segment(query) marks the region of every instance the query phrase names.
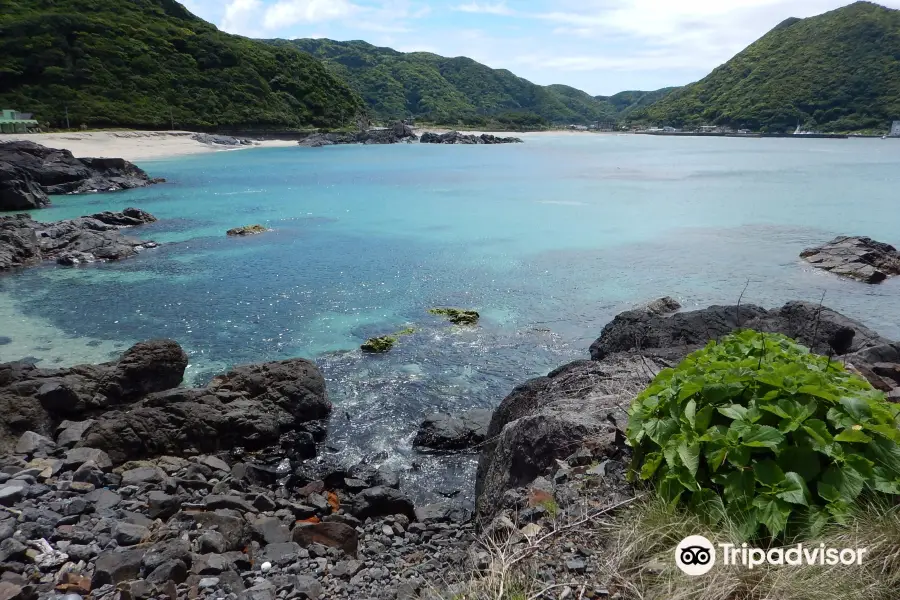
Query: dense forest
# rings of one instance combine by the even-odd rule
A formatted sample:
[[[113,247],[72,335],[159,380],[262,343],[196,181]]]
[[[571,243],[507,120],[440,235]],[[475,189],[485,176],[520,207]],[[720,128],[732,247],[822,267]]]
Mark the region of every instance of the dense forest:
[[[413,118],[438,123],[459,123],[476,126],[494,123],[517,125],[564,124],[616,120],[616,109],[608,102],[597,99],[582,91],[564,85],[538,86],[505,70],[492,69],[469,58],[448,58],[425,52],[403,53],[387,48],[377,47],[362,41],[339,42],[325,39],[301,39],[292,41],[271,40],[275,46],[292,45],[322,59],[334,74],[344,79],[365,99],[378,119]]]
[[[0,23],[0,105],[34,113],[36,118],[57,127],[64,126],[67,109],[72,127],[128,126],[138,128],[169,128],[210,129],[232,126],[274,128],[314,126],[335,127],[352,123],[356,114],[366,110],[362,100],[344,82],[327,71],[321,62],[293,48],[275,46],[220,32],[173,0],[129,0],[123,3],[106,0],[3,0]]]
[[[799,124],[809,130],[835,131],[886,130],[893,119],[900,119],[900,12],[867,2],[856,3],[812,18],[787,20],[699,82],[681,88],[646,108],[633,111],[629,116],[633,120],[670,125],[720,124],[776,132],[792,130]]]

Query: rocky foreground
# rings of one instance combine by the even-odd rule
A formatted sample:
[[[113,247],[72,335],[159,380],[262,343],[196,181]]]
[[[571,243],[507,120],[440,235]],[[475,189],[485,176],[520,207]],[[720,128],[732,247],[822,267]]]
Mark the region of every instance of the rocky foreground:
[[[154,222],[156,218],[143,210],[127,207],[123,212],[105,212],[83,217],[50,223],[36,221],[26,214],[0,217],[0,273],[16,269],[37,265],[45,261],[52,261],[69,266],[100,261],[121,260],[135,255],[142,250],[157,247],[156,242],[139,240],[123,234],[123,229]]]
[[[814,266],[837,275],[871,284],[878,284],[890,277],[900,275],[900,252],[893,246],[864,237],[839,236],[830,242],[821,246],[804,250],[800,256]]]
[[[9,599],[51,598],[56,594],[110,600],[197,598],[240,600],[451,598],[497,573],[498,547],[487,542],[501,540],[508,560],[529,560],[540,598],[615,598],[617,592],[603,577],[602,541],[588,539],[590,519],[635,497],[624,476],[629,459],[623,432],[629,402],[660,371],[708,341],[742,326],[781,332],[847,363],[895,400],[900,384],[900,345],[829,309],[795,301],[773,311],[754,306],[718,306],[682,313],[674,300],[664,299],[615,317],[591,348],[592,359],[574,362],[516,388],[490,417],[476,410],[462,416],[432,415],[422,426],[415,443],[426,452],[448,452],[477,446],[482,449],[477,478],[477,521],[452,502],[417,507],[403,494],[401,475],[366,464],[346,464],[318,453],[331,409],[322,375],[313,363],[299,359],[243,366],[217,377],[206,388],[179,388],[188,358],[176,342],[161,340],[138,344],[113,363],[46,370],[21,362],[0,365],[0,496],[0,594]]]
[[[30,141],[0,142],[0,211],[29,210],[50,205],[48,195],[73,194],[119,190],[143,187],[164,181],[161,179],[152,179],[142,170],[132,163],[120,158],[76,158],[67,150],[47,148]]]

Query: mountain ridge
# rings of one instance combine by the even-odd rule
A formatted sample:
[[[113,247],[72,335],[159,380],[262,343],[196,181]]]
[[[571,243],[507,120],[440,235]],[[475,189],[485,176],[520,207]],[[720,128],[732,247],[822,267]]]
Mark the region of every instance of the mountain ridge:
[[[635,111],[628,117],[632,120],[679,126],[718,124],[764,131],[790,131],[797,127],[835,131],[884,130],[893,119],[900,119],[900,11],[869,2],[856,3],[809,18],[785,20],[700,81],[684,86],[649,106]]]

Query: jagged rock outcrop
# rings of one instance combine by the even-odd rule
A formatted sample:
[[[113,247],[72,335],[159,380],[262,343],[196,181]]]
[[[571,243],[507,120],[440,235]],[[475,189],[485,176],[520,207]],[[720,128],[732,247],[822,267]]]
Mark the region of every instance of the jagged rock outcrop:
[[[154,216],[137,208],[128,208],[120,213],[107,212],[51,223],[43,223],[33,220],[27,213],[0,217],[0,272],[35,265],[46,260],[52,260],[64,265],[74,265],[99,261],[119,260],[130,257],[145,249],[157,247],[156,242],[139,240],[123,234],[121,229],[157,221]]]
[[[427,132],[422,135],[420,139],[420,143],[439,144],[463,144],[470,145],[493,144],[523,143],[522,139],[514,137],[498,137],[490,134],[472,135],[463,134],[457,131],[453,131],[442,134]]]
[[[50,203],[48,195],[112,191],[142,187],[164,181],[160,179],[152,179],[141,169],[132,163],[120,158],[76,158],[67,150],[51,149],[30,141],[0,142],[0,211],[24,210],[43,207]]]
[[[219,135],[200,133],[196,133],[191,136],[192,140],[209,145],[228,146],[232,147],[245,146],[251,146],[255,144],[252,140],[223,135]]]
[[[821,246],[804,250],[800,256],[816,267],[838,275],[871,284],[877,284],[892,276],[900,275],[900,252],[893,246],[864,237],[839,236],[830,242]]]
[[[397,122],[390,127],[383,129],[372,129],[364,132],[350,133],[316,133],[308,136],[298,143],[303,147],[318,147],[334,145],[355,144],[392,144],[404,142],[412,142],[419,139],[412,128],[401,122]]]
[[[789,302],[780,309],[767,310],[757,306],[714,306],[700,310],[680,313],[674,300],[665,298],[614,317],[591,347],[592,360],[570,363],[541,378],[534,379],[516,388],[494,412],[478,465],[476,484],[476,508],[480,523],[488,523],[494,517],[506,490],[522,487],[580,447],[589,445],[594,455],[616,459],[627,450],[623,442],[629,404],[662,368],[674,366],[692,351],[741,327],[785,334],[823,354],[834,355],[886,393],[889,399],[900,401],[900,345],[882,337],[860,323],[830,309],[806,302]]]
[[[413,441],[413,445],[417,450],[427,452],[458,452],[474,448],[486,440],[490,422],[492,417],[492,411],[475,409],[456,415],[445,413],[435,413],[427,416],[421,424]]]

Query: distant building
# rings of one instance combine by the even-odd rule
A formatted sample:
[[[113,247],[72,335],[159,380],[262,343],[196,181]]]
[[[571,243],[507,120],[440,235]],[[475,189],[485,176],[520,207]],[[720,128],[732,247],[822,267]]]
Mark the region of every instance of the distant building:
[[[28,113],[20,113],[14,110],[9,109],[5,109],[0,112],[0,133],[27,133],[29,129],[33,129],[38,127],[38,122],[32,119],[32,114]]]
[[[900,120],[896,120],[898,121],[894,121],[892,127],[891,131],[889,135],[892,137],[900,137]]]

